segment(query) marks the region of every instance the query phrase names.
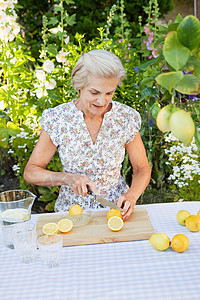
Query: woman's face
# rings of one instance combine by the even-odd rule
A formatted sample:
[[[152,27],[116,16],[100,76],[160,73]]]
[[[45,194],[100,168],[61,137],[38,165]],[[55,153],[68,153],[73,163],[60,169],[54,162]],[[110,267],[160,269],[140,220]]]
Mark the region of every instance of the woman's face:
[[[113,78],[98,77],[91,75],[90,74],[89,80],[89,84],[80,90],[79,99],[78,101],[79,107],[85,114],[87,116],[92,116],[90,117],[98,116],[102,115],[110,109],[109,105],[111,101],[117,86],[119,82],[119,79],[112,77]]]

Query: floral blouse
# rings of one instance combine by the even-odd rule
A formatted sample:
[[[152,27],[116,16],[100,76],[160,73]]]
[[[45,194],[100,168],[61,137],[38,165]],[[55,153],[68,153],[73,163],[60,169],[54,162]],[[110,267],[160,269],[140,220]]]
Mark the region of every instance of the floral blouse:
[[[132,108],[124,104],[114,101],[111,102],[112,106],[111,110],[104,114],[104,118],[95,143],[93,144],[84,119],[83,114],[75,105],[74,100],[73,101],[59,105],[56,107],[44,110],[41,121],[41,126],[50,136],[52,141],[57,147],[63,168],[63,172],[86,175],[95,182],[100,195],[110,201],[115,202],[119,196],[129,189],[124,179],[121,175],[121,169],[125,154],[125,145],[134,139],[141,126],[141,119],[139,113]],[[66,185],[62,185],[60,189],[58,198],[55,205],[55,211],[65,211],[69,210],[70,206],[77,203],[84,209],[95,209],[102,208],[101,204],[94,200],[94,196],[88,195],[85,197],[77,195]]]

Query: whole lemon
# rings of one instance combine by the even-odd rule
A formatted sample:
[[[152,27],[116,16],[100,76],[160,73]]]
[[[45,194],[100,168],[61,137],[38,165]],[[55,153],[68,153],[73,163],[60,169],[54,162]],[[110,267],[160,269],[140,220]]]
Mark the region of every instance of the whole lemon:
[[[72,216],[76,216],[82,214],[83,210],[80,205],[76,204],[75,204],[71,206],[69,210],[69,215]]]
[[[120,211],[116,209],[113,209],[113,208],[109,210],[107,214],[107,219],[108,221],[111,217],[115,216],[119,216],[118,217],[122,218],[121,211]]]
[[[194,215],[190,215],[186,220],[185,224],[188,229],[193,232],[198,232],[200,229],[200,216]]]
[[[165,234],[161,233],[155,233],[150,237],[149,241],[152,247],[157,250],[162,251],[167,249],[170,245],[170,241],[169,237]]]
[[[199,216],[200,218],[200,209],[197,214],[197,216]]]
[[[183,252],[187,250],[189,246],[189,239],[183,234],[178,234],[174,236],[171,242],[171,246],[174,251],[179,252]]]
[[[186,218],[190,216],[190,213],[186,210],[180,210],[177,214],[177,219],[179,223],[180,224],[184,226],[185,226],[185,222]]]

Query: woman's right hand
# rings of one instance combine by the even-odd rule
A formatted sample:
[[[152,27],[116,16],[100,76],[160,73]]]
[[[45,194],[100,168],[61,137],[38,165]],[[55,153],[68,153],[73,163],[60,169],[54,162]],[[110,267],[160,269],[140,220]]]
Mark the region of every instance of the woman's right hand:
[[[90,188],[96,196],[97,194],[98,196],[98,191],[95,183],[86,175],[79,175],[71,173],[66,173],[66,175],[64,179],[65,184],[67,184],[73,191],[76,195],[81,195],[85,197],[87,195],[88,189],[86,188]]]

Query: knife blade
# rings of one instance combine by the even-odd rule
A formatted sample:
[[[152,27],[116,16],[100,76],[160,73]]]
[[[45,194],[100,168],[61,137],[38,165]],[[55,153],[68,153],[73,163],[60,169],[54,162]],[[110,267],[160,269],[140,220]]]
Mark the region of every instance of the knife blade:
[[[112,202],[107,200],[100,196],[96,195],[89,189],[88,190],[88,194],[89,194],[95,197],[95,200],[99,202],[104,206],[109,206],[107,207],[113,208],[117,210],[123,211],[123,209],[117,205]]]

